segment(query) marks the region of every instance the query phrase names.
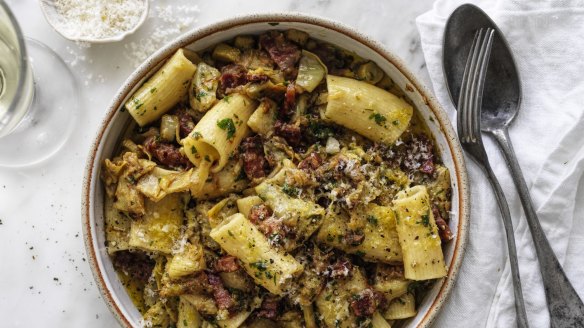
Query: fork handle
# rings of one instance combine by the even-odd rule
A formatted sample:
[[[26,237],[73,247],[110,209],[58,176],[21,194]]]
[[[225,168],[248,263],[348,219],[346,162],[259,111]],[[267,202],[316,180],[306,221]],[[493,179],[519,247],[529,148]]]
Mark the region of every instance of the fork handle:
[[[491,131],[502,150],[516,187],[518,191],[535,247],[539,262],[550,318],[551,327],[582,327],[584,320],[584,304],[565,274],[547,239],[541,226],[533,205],[526,182],[525,181],[506,128],[502,129]]]
[[[499,208],[502,215],[504,227],[506,235],[513,285],[517,320],[517,328],[527,328],[528,324],[521,284],[516,247],[512,222],[510,212],[506,198],[496,176],[488,163],[482,167],[494,191]]]

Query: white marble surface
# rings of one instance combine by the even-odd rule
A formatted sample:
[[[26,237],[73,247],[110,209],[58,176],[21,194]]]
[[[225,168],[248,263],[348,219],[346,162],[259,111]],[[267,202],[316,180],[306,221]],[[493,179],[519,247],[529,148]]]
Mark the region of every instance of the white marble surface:
[[[184,31],[242,13],[299,11],[338,20],[374,38],[401,57],[425,83],[429,84],[414,18],[431,7],[432,0],[383,0],[341,1],[323,0],[289,1],[229,0],[198,2],[191,0],[151,0],[151,14],[145,24],[137,33],[118,43],[92,46],[78,45],[63,38],[53,31],[43,18],[37,0],[6,0],[19,21],[26,36],[41,40],[61,55],[74,72],[82,90],[82,103],[76,128],[69,140],[56,156],[37,166],[20,169],[0,168],[0,305],[1,327],[116,327],[117,323],[100,297],[87,263],[81,231],[80,207],[82,178],[88,148],[106,108],[116,91],[138,62],[131,48],[150,44],[152,49]],[[60,72],[55,72],[54,84],[58,82]],[[152,35],[157,36],[158,41],[152,41]]]

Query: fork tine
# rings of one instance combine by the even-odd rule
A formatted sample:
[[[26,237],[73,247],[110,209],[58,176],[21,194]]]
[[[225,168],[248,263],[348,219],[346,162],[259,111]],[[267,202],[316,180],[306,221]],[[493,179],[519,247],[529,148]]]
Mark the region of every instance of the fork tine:
[[[463,142],[476,142],[481,140],[480,119],[480,111],[484,86],[484,82],[493,41],[494,33],[493,29],[488,28],[479,30],[475,34],[467,60],[463,77],[459,99],[459,112],[457,117],[459,136]]]
[[[484,32],[484,37],[481,41],[480,46],[479,60],[477,63],[477,70],[475,78],[473,82],[473,97],[471,114],[472,120],[472,124],[471,128],[473,132],[473,135],[478,136],[481,132],[481,125],[480,127],[481,116],[482,100],[484,88],[484,83],[491,51],[494,34],[494,30],[489,28]]]
[[[475,117],[474,106],[476,95],[476,83],[479,72],[480,59],[484,34],[484,29],[481,28],[476,34],[474,51],[472,55],[469,79],[467,87],[467,100],[466,98],[467,106],[467,122],[466,120],[468,136],[469,141],[474,142],[478,140],[476,130],[474,130],[474,125]]]
[[[457,127],[459,135],[463,142],[468,139],[468,128],[467,124],[468,110],[468,106],[467,102],[469,89],[469,82],[471,74],[471,68],[472,58],[475,51],[478,35],[476,33],[468,55],[462,79],[459,97],[458,106],[457,123]]]

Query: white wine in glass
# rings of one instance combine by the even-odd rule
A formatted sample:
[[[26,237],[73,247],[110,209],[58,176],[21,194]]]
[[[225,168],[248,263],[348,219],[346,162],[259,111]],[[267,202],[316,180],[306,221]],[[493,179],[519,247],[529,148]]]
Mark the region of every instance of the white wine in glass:
[[[24,37],[15,18],[5,2],[0,0],[0,166],[11,167],[20,167],[38,163],[52,156],[63,146],[73,130],[79,107],[79,91],[73,75],[67,66],[55,52],[40,42]]]

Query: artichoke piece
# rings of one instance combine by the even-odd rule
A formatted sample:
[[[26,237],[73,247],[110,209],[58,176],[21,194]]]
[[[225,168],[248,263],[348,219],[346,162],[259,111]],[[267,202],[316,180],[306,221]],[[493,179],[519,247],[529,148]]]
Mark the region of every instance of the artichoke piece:
[[[357,78],[361,80],[371,84],[375,84],[381,81],[384,77],[384,73],[378,65],[371,61],[369,61],[360,65],[357,71]]]
[[[200,112],[205,112],[213,106],[217,102],[216,92],[219,84],[220,72],[215,68],[203,62],[198,64],[197,69],[191,83],[189,94],[189,100],[192,108]]]
[[[195,293],[193,294],[185,294],[180,296],[181,300],[185,301],[190,305],[197,311],[205,315],[217,315],[218,309],[214,300],[212,297],[208,296],[204,293]]]
[[[238,49],[230,46],[224,43],[219,43],[215,48],[212,54],[212,58],[219,61],[231,63],[238,61],[241,54],[241,51]]]
[[[395,84],[391,78],[387,75],[384,74],[383,78],[375,85],[387,91],[389,91],[393,88]]]
[[[163,115],[161,119],[160,130],[160,137],[165,141],[169,142],[173,142],[178,134],[179,128],[179,121],[177,115]]]
[[[245,35],[238,35],[234,40],[234,46],[237,48],[242,50],[254,48],[255,44],[255,40],[253,36]]]
[[[168,274],[171,279],[174,279],[189,275],[206,268],[206,265],[204,257],[203,247],[197,244],[193,244],[186,242],[181,252],[173,256],[168,265],[167,270]]]
[[[304,50],[302,52],[302,56],[299,63],[299,69],[297,78],[296,85],[309,92],[312,92],[321,82],[327,73],[326,66],[320,61],[319,57],[314,54]]]
[[[298,30],[292,29],[286,31],[286,35],[287,39],[296,43],[300,45],[300,46],[304,46],[308,40],[309,36],[306,32]]]
[[[168,327],[170,324],[170,319],[162,301],[158,301],[155,305],[149,308],[143,317],[144,327]]]

